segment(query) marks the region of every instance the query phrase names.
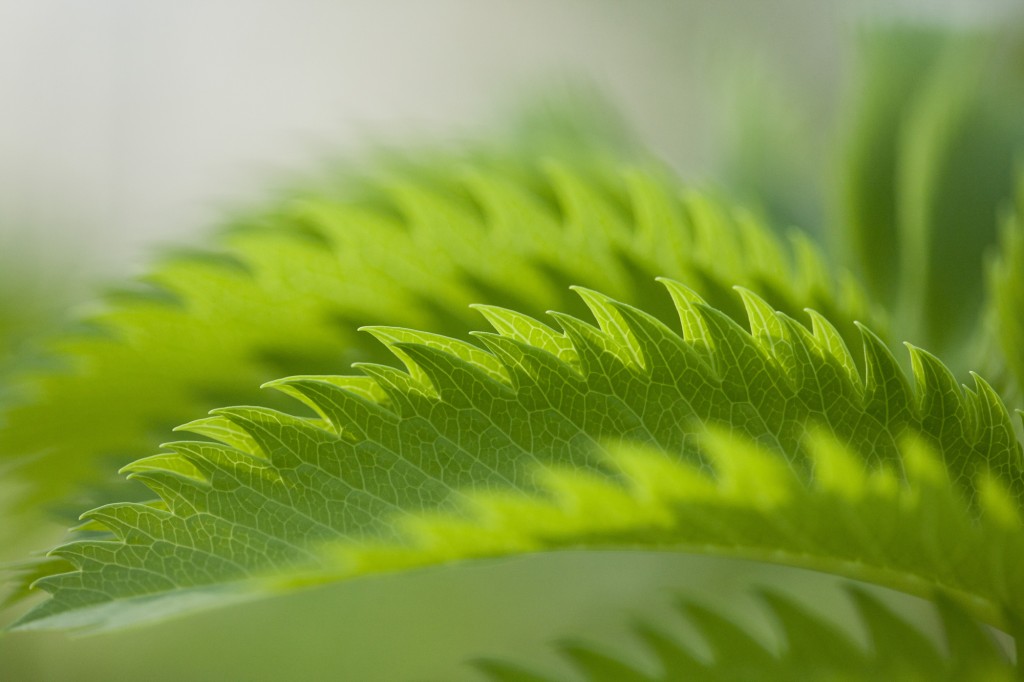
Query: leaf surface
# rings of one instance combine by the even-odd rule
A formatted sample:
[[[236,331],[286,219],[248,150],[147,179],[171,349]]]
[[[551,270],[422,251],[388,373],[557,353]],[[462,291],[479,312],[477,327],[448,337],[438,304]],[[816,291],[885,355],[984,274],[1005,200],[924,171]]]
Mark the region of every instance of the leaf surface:
[[[793,315],[808,304],[831,316],[848,339],[856,335],[851,321],[872,316],[850,280],[832,276],[806,241],[788,249],[749,216],[697,194],[681,192],[670,177],[646,164],[630,169],[607,164],[601,151],[531,162],[495,153],[427,157],[417,164],[385,161],[378,173],[368,173],[361,189],[331,190],[292,199],[225,232],[216,253],[170,256],[148,276],[146,286],[116,295],[91,319],[95,333],[64,338],[54,344],[66,370],[25,376],[21,393],[30,397],[3,414],[0,453],[27,487],[20,510],[58,505],[74,509],[127,495],[111,473],[159,443],[156,434],[217,405],[263,401],[254,391],[260,383],[291,373],[335,373],[353,361],[392,363],[393,357],[356,327],[387,324],[463,337],[481,324],[468,305],[483,302],[538,316],[550,307],[585,315],[585,307],[567,290],[568,284],[588,285],[630,302],[656,306],[654,276],[673,276],[734,316],[743,315],[728,287],[739,282]],[[669,305],[649,310],[666,321],[675,313]]]
[[[990,30],[967,32],[903,27],[867,30],[860,45],[860,81],[856,89],[842,172],[843,211],[849,244],[875,300],[884,301],[899,322],[897,333],[904,338],[923,339],[960,374],[970,361],[968,348],[984,307],[984,262],[997,242],[1000,213],[1012,203],[1016,160],[1024,146],[1024,128],[1018,113],[1024,101],[1024,73],[1021,69],[1019,35],[1014,31]]]
[[[679,600],[678,611],[694,627],[711,654],[702,654],[689,642],[675,634],[643,623],[635,628],[635,635],[653,660],[647,665],[617,659],[595,644],[573,641],[560,642],[557,649],[583,681],[594,682],[691,680],[695,682],[757,681],[769,679],[846,680],[988,681],[1017,679],[1012,665],[991,632],[948,598],[939,597],[937,614],[944,632],[943,641],[937,642],[900,617],[864,589],[849,588],[857,614],[868,635],[867,647],[857,642],[831,620],[780,594],[765,591],[760,598],[776,628],[780,643],[767,642],[713,609],[690,600]],[[511,662],[484,659],[476,665],[493,682],[546,682],[556,679]]]
[[[484,310],[498,331],[474,335],[483,346],[400,329],[372,329],[408,367],[363,364],[363,377],[295,377],[272,384],[309,405],[319,417],[299,417],[260,407],[230,407],[185,428],[216,440],[172,443],[165,453],[125,467],[159,496],[159,504],[120,503],[103,506],[84,516],[111,535],[64,544],[51,554],[77,568],[36,582],[54,596],[22,620],[22,627],[120,624],[228,597],[464,559],[568,548],[646,548],[737,556],[827,571],[925,595],[941,587],[961,598],[977,616],[999,626],[1024,612],[1024,537],[1021,533],[1022,460],[1008,413],[984,380],[962,388],[935,357],[911,348],[916,386],[911,387],[884,344],[864,330],[864,373],[858,370],[834,326],[814,313],[810,329],[743,292],[750,332],[682,285],[667,280],[683,333],[636,309],[589,290],[578,290],[598,325],[553,312],[557,328],[492,306]]]
[[[1024,175],[1019,182],[1016,211],[1011,213],[1005,226],[999,257],[993,261],[989,274],[989,302],[990,322],[993,326],[996,344],[991,355],[999,356],[997,360],[988,359],[990,364],[999,365],[1000,369],[1008,373],[1006,392],[1019,402],[1024,395]]]

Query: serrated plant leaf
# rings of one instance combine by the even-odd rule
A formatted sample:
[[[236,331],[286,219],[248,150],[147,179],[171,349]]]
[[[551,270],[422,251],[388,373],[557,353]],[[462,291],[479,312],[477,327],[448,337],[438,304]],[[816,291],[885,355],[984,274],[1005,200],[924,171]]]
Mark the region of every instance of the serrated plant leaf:
[[[285,374],[334,372],[352,362],[393,363],[393,357],[356,327],[382,324],[415,328],[462,338],[481,324],[469,303],[497,305],[537,317],[550,307],[584,315],[585,309],[567,285],[584,284],[636,304],[656,300],[654,276],[674,276],[735,317],[743,314],[728,288],[737,283],[759,293],[775,307],[795,314],[810,305],[835,320],[844,338],[855,338],[852,320],[874,318],[850,280],[827,272],[815,250],[803,241],[788,249],[750,216],[693,192],[681,192],[672,178],[645,162],[630,170],[605,161],[610,154],[597,145],[574,156],[526,161],[510,153],[486,152],[430,156],[414,164],[392,159],[348,189],[302,195],[230,229],[221,237],[216,254],[176,254],[146,276],[146,287],[117,295],[91,319],[97,333],[64,338],[53,344],[67,370],[23,377],[25,400],[3,414],[0,454],[28,486],[21,510],[56,505],[75,509],[118,497],[102,490],[118,467],[157,445],[157,434],[216,405],[258,401],[254,386]],[[665,305],[650,312],[668,321],[675,312]]]
[[[125,467],[159,496],[159,504],[119,503],[96,508],[83,517],[110,530],[107,538],[74,541],[51,552],[77,569],[39,579],[36,584],[54,595],[21,620],[22,628],[120,625],[219,600],[373,573],[474,558],[569,548],[641,548],[719,554],[818,569],[928,596],[940,586],[986,622],[1002,627],[1024,611],[1024,537],[1021,533],[1022,455],[1008,414],[995,393],[978,377],[973,388],[959,386],[937,358],[911,347],[916,385],[911,386],[884,345],[864,329],[864,371],[858,370],[834,326],[816,314],[810,329],[744,291],[750,332],[678,282],[666,281],[683,333],[645,313],[591,290],[577,290],[598,324],[552,312],[555,328],[517,313],[487,308],[497,332],[475,334],[481,346],[401,329],[371,329],[406,364],[406,372],[387,365],[360,364],[364,377],[295,377],[272,384],[306,403],[318,417],[299,417],[261,407],[229,407],[189,427],[216,440],[170,443],[165,453]]]
[[[714,609],[689,600],[679,600],[678,612],[691,623],[711,654],[701,654],[691,641],[644,623],[635,628],[635,637],[653,660],[646,666],[611,656],[595,643],[563,642],[556,648],[577,674],[578,682],[611,682],[624,679],[639,682],[669,682],[677,679],[698,682],[758,682],[762,680],[823,680],[988,681],[1017,679],[1015,668],[989,630],[951,600],[939,595],[937,613],[945,635],[938,643],[886,607],[881,600],[860,588],[849,588],[849,594],[868,637],[867,646],[859,643],[837,623],[782,594],[765,591],[760,597],[775,626],[781,642],[765,642]],[[475,664],[492,682],[552,682],[557,679],[514,662],[484,659]]]

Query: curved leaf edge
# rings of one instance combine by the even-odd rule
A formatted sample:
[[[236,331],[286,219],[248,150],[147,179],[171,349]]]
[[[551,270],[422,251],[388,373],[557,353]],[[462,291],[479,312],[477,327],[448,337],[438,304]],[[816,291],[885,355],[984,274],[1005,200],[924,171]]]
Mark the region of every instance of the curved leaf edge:
[[[292,558],[284,575],[268,566],[247,572],[259,585],[282,588],[460,559],[570,547],[648,547],[708,552],[747,557],[828,571],[920,594],[939,588],[959,592],[976,615],[997,626],[1024,612],[1022,601],[1006,571],[1022,571],[1024,554],[1019,497],[1020,445],[1015,441],[986,468],[947,451],[944,463],[929,444],[905,430],[896,460],[868,465],[819,423],[821,433],[802,436],[801,452],[785,452],[749,441],[712,421],[690,431],[702,442],[695,460],[681,461],[679,455],[618,443],[583,468],[559,462],[534,466],[528,490],[497,492],[467,490],[455,495],[459,504],[399,513],[388,522],[390,541],[350,537],[345,542],[327,541],[304,549],[306,570]],[[182,428],[215,438],[244,456],[243,466],[271,464],[266,432],[257,419],[271,415],[292,429],[347,437],[359,420],[339,426],[339,405],[324,398],[344,396],[349,410],[387,420],[403,409],[400,400],[438,400],[453,387],[436,385],[438,376],[425,371],[424,358],[437,351],[476,369],[505,392],[515,365],[500,354],[501,342],[529,332],[533,345],[577,375],[596,370],[580,360],[592,352],[586,334],[615,335],[618,343],[605,348],[621,366],[643,373],[657,370],[640,338],[661,324],[629,307],[581,290],[601,329],[558,315],[564,335],[508,311],[487,308],[486,314],[506,321],[505,335],[480,335],[489,351],[443,337],[395,329],[374,329],[408,365],[409,374],[369,367],[370,377],[298,377],[271,383],[319,410],[322,420],[300,419],[256,408],[233,408]],[[686,341],[705,350],[740,338],[761,348],[764,360],[784,365],[799,345],[845,375],[854,394],[864,401],[882,387],[906,382],[886,348],[865,330],[866,374],[861,379],[838,335],[822,317],[812,314],[813,334],[743,291],[754,334],[725,321],[685,287],[667,281],[679,309]],[[165,496],[160,506],[123,504],[103,506],[83,516],[112,533],[109,540],[75,542],[51,553],[79,567],[79,572],[42,577],[35,584],[60,596],[68,586],[89,577],[80,570],[102,572],[102,562],[90,555],[140,543],[140,531],[128,517],[143,515],[172,518],[182,499],[166,487],[169,473],[177,484],[201,485],[221,451],[214,443],[171,443],[172,453],[141,460],[125,468]],[[919,388],[895,393],[911,402],[923,420],[936,410],[953,413],[965,429],[997,444],[1005,440],[1010,418],[996,396],[979,377],[976,389],[960,388],[932,355],[910,348]],[[854,543],[831,557],[826,550],[837,527],[803,528],[795,535],[790,525],[809,510],[832,516],[857,536],[865,522],[849,512],[875,513],[883,507],[895,518],[873,518],[897,543],[920,542],[919,554],[895,569],[885,552],[865,561],[876,548]],[[742,532],[767,544],[738,549],[715,537],[729,526],[708,520],[731,511]],[[89,604],[67,604],[56,598],[42,604],[17,624],[38,626]],[[976,561],[972,575],[936,551],[934,544]],[[891,531],[902,523],[912,530],[894,538]],[[697,363],[705,373],[714,353]],[[979,573],[976,563],[980,556],[990,563]],[[946,524],[937,539],[935,521]],[[998,556],[985,551],[1000,545]]]
[[[867,631],[866,647],[830,617],[812,610],[778,590],[760,590],[755,593],[764,612],[773,623],[776,642],[768,642],[714,607],[683,596],[672,600],[676,613],[694,628],[704,646],[641,619],[630,629],[646,655],[646,664],[624,660],[607,652],[607,647],[575,638],[564,638],[553,645],[560,659],[571,667],[581,682],[655,682],[680,679],[699,681],[704,680],[823,679],[1017,680],[1017,668],[991,632],[941,591],[932,598],[943,635],[940,643],[893,611],[882,599],[860,586],[848,585],[845,589],[860,625]],[[470,663],[487,679],[496,682],[552,682],[556,679],[526,664],[484,656]]]

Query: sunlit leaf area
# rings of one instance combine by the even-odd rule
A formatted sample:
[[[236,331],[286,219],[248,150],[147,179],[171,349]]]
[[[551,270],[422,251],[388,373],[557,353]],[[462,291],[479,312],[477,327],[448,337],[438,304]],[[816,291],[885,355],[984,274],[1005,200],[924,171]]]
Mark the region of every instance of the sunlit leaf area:
[[[177,3],[84,5],[59,0],[0,8],[0,67],[12,100],[0,132],[0,462],[0,680],[311,680],[533,682],[724,680],[1017,680],[1024,671],[1024,15],[1014,3],[607,2],[501,3]]]

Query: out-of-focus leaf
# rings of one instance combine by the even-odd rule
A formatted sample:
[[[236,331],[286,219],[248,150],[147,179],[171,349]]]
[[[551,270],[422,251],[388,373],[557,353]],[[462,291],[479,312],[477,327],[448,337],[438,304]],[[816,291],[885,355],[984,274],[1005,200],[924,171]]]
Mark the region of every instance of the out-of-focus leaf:
[[[230,407],[182,428],[212,440],[185,440],[125,468],[160,498],[152,503],[112,503],[86,513],[89,532],[107,531],[57,547],[51,556],[68,561],[36,583],[54,595],[21,620],[23,627],[112,627],[298,586],[461,560],[567,548],[672,550],[742,557],[846,575],[921,595],[941,586],[957,593],[977,616],[998,626],[1023,611],[1024,536],[1020,535],[1024,467],[1009,415],[984,380],[962,389],[936,358],[913,348],[914,389],[876,336],[864,331],[865,370],[860,372],[835,327],[813,312],[809,329],[744,290],[750,332],[679,284],[667,281],[682,333],[646,313],[587,289],[578,291],[598,324],[553,312],[560,331],[512,310],[484,307],[496,332],[476,335],[484,347],[437,335],[390,327],[368,329],[406,364],[406,372],[384,365],[359,365],[366,376],[293,377],[272,384],[312,408],[318,418],[304,418],[258,407]]]
[[[679,603],[679,612],[691,623],[710,650],[710,657],[697,652],[693,645],[674,634],[641,623],[634,633],[654,660],[647,665],[621,660],[595,643],[564,641],[557,648],[578,674],[580,682],[761,682],[767,680],[837,681],[898,680],[905,682],[989,682],[1018,680],[1013,664],[985,626],[976,622],[954,602],[939,596],[937,612],[945,637],[941,645],[888,609],[880,600],[861,589],[849,589],[858,615],[869,636],[866,648],[835,622],[780,594],[765,591],[761,597],[781,639],[777,646],[765,642],[711,608],[689,601]],[[520,664],[499,660],[484,660],[476,663],[488,679],[498,682],[555,682],[552,678]]]
[[[899,223],[900,188],[898,184],[901,146],[907,111],[949,38],[943,31],[920,28],[871,28],[860,31],[855,46],[852,85],[845,112],[840,182],[840,209],[844,238],[871,294],[889,302],[896,297],[901,246]]]
[[[842,181],[842,210],[851,249],[872,293],[896,308],[897,336],[917,339],[945,357],[958,372],[963,368],[968,340],[976,330],[983,304],[983,260],[996,243],[1000,212],[1013,198],[1015,157],[1024,149],[1024,45],[1016,34],[988,31],[967,34],[937,29],[871,29],[860,44],[859,80],[847,129]]]

